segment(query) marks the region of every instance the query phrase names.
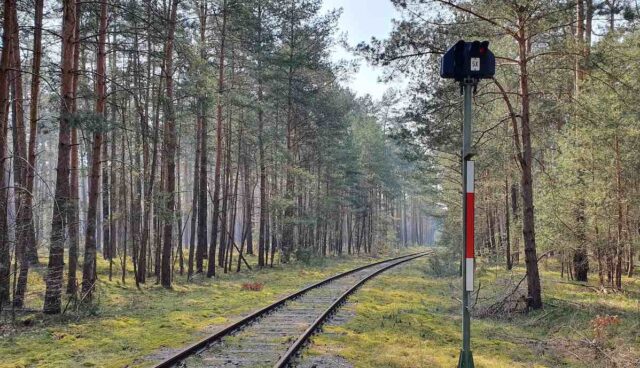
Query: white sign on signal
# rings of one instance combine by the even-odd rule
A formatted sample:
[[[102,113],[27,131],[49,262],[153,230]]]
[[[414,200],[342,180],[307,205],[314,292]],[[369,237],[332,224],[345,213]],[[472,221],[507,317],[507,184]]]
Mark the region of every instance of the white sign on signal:
[[[470,67],[471,71],[480,71],[480,58],[471,58],[471,63]]]

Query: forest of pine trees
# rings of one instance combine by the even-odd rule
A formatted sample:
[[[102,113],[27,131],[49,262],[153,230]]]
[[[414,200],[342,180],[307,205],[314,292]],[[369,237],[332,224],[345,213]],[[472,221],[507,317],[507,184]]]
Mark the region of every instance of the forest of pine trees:
[[[640,148],[640,137],[637,81],[640,76],[639,19],[640,10],[636,2],[623,0],[531,1],[507,1],[391,0],[403,15],[387,39],[373,39],[358,45],[357,51],[375,65],[385,66],[388,80],[404,77],[410,80],[405,93],[410,98],[392,133],[404,146],[423,153],[426,146],[442,185],[436,197],[447,209],[441,244],[460,252],[461,233],[460,182],[460,90],[458,85],[439,78],[439,56],[459,39],[488,39],[497,61],[495,79],[479,84],[474,99],[474,136],[476,171],[476,254],[491,264],[511,270],[514,265],[525,265],[528,306],[533,309],[543,308],[539,263],[544,259],[554,258],[559,260],[561,277],[577,281],[596,280],[601,289],[622,290],[624,279],[634,277],[640,246],[640,179],[637,153]]]
[[[543,307],[539,262],[546,257],[560,260],[562,276],[582,282],[595,277],[602,288],[623,289],[623,278],[634,276],[640,239],[638,98],[638,9],[628,0],[607,0],[494,2],[488,1],[391,1],[402,15],[387,38],[364,41],[352,51],[385,70],[385,81],[402,80],[403,90],[388,90],[380,100],[357,96],[346,86],[354,65],[330,57],[339,43],[337,23],[341,10],[325,11],[320,0],[142,0],[97,2],[4,0],[2,11],[2,50],[0,66],[0,148],[2,159],[0,198],[0,308],[23,308],[29,292],[30,270],[37,270],[46,283],[40,299],[44,313],[59,314],[65,301],[90,302],[98,284],[98,258],[108,262],[108,277],[137,285],[160,284],[169,289],[177,276],[187,280],[316,257],[377,252],[387,247],[436,243],[456,250],[460,241],[459,170],[459,87],[438,78],[439,55],[458,39],[488,39],[498,61],[496,78],[480,85],[474,99],[478,199],[476,240],[481,258],[509,269],[524,264],[529,308]]]
[[[435,247],[391,274],[379,275],[376,286],[359,289],[353,318],[318,340],[323,350],[350,359],[405,367],[446,361],[458,353],[462,243],[461,155],[462,101],[460,84],[440,78],[441,55],[459,40],[487,40],[497,60],[495,78],[481,80],[473,94],[473,159],[475,163],[475,289],[471,295],[472,335],[480,366],[573,366],[566,362],[593,363],[593,367],[635,367],[640,361],[637,338],[640,243],[640,4],[630,0],[370,0],[53,0],[0,0],[0,347],[0,354],[25,366],[41,364],[131,366],[150,364],[230,321],[323,278],[389,256],[418,252],[418,246]],[[345,29],[376,23],[384,18],[378,37],[354,40]],[[377,91],[363,91],[357,77],[377,75]],[[371,8],[344,18],[355,2],[371,4]]]
[[[337,43],[336,27],[339,11],[321,11],[321,0],[117,0],[82,1],[4,0],[0,73],[0,155],[2,159],[0,198],[0,309],[41,308],[47,314],[62,313],[68,302],[89,303],[99,286],[98,262],[108,262],[108,276],[139,287],[156,283],[170,289],[175,278],[209,277],[253,267],[266,267],[306,258],[377,252],[387,247],[435,243],[441,207],[426,199],[436,186],[422,181],[425,165],[409,159],[387,134],[387,125],[396,126],[384,102],[357,96],[339,84],[349,76],[351,65],[332,61],[331,50]],[[45,291],[30,291],[33,269],[46,283]]]

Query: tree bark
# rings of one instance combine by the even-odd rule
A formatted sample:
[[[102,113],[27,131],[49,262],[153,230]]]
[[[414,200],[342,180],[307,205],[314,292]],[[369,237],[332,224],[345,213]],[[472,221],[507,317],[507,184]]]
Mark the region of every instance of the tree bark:
[[[70,189],[71,193],[70,197],[69,220],[69,244],[68,263],[67,294],[75,296],[77,292],[77,277],[79,238],[79,171],[79,152],[78,129],[74,127],[71,132],[71,164]],[[76,2],[76,9],[78,22],[75,29],[74,62],[74,69],[76,72],[73,82],[74,98],[73,108],[74,114],[77,110],[77,93],[79,77],[80,35],[79,31],[81,15],[80,2]]]
[[[510,188],[509,187],[509,183],[508,176],[505,176],[505,226],[506,254],[506,258],[507,270],[511,270],[513,266],[511,251],[510,226],[510,219],[511,215],[510,213],[509,192]]]
[[[27,188],[28,194],[26,206],[33,209],[33,195],[36,164],[37,133],[38,111],[40,84],[40,70],[42,55],[42,33],[43,11],[43,0],[35,0],[34,29],[34,39],[32,69],[31,87],[30,96],[29,129],[28,162],[27,169]],[[38,265],[39,261],[36,246],[35,231],[34,236],[33,243],[27,245],[27,258],[32,265]]]
[[[207,273],[207,277],[211,277],[215,276],[215,260],[216,244],[218,236],[218,225],[224,231],[225,226],[224,222],[219,225],[219,216],[220,176],[222,157],[223,112],[224,80],[225,47],[227,15],[227,0],[224,0],[222,6],[222,25],[220,39],[221,43],[219,53],[218,88],[217,114],[216,131],[216,150],[214,174],[213,211],[212,225]],[[219,252],[219,266],[222,266],[222,258]],[[219,245],[222,251],[223,244]]]
[[[198,272],[201,273],[203,269],[203,254],[206,250],[206,241],[204,250],[198,241],[198,247],[196,252],[196,226],[199,219],[199,212],[202,210],[198,208],[199,188],[200,181],[199,179],[201,155],[201,147],[202,143],[201,138],[202,132],[202,121],[200,115],[196,119],[196,147],[194,159],[194,174],[193,185],[192,204],[190,224],[189,254],[188,259],[188,266],[187,275],[189,280],[193,274],[194,262],[194,254]],[[205,234],[205,241],[206,239],[206,232]],[[198,103],[198,109],[200,107]],[[193,253],[197,252],[197,255]]]
[[[242,159],[243,163],[243,182],[244,186],[243,189],[244,199],[243,203],[244,205],[244,227],[247,230],[243,232],[245,241],[246,239],[246,253],[252,255],[254,254],[253,247],[253,235],[252,237],[253,230],[252,217],[253,192],[251,184],[251,173],[248,149],[243,147],[244,154]]]
[[[267,228],[268,222],[267,217],[268,213],[267,192],[267,180],[264,141],[264,120],[263,101],[264,95],[263,91],[262,66],[262,22],[263,16],[261,2],[258,2],[258,39],[259,45],[258,66],[257,70],[258,76],[257,80],[258,84],[258,136],[260,183],[260,211],[258,249],[258,263],[259,267],[264,267],[268,254],[268,247],[265,247],[265,244],[268,240]]]
[[[616,193],[617,215],[617,233],[615,253],[615,286],[618,290],[622,290],[622,266],[625,243],[625,237],[623,233],[624,223],[624,203],[623,205],[624,191],[622,181],[622,173],[620,147],[618,134],[616,132],[614,144],[615,153]]]
[[[168,33],[165,52],[166,68],[165,66],[166,90],[164,136],[164,150],[163,159],[165,162],[166,178],[165,189],[165,214],[167,217],[164,222],[163,231],[162,258],[161,281],[162,286],[166,288],[171,288],[171,261],[173,242],[173,231],[175,208],[175,173],[176,139],[175,116],[173,103],[173,50],[177,11],[179,0],[173,0],[172,2]]]
[[[30,249],[35,253],[35,232],[32,220],[32,209],[28,200],[31,195],[27,189],[28,185],[27,180],[28,160],[27,153],[23,101],[24,102],[19,42],[17,7],[7,10],[11,12],[13,36],[10,43],[13,69],[11,73],[12,77],[14,123],[12,129],[14,156],[13,164],[14,172],[14,193],[16,216],[16,244],[15,248],[16,254],[16,260],[20,263],[16,290],[14,296],[14,307],[22,308],[27,285],[27,281],[29,266],[28,254]]]
[[[533,309],[542,309],[542,299],[536,247],[532,170],[533,158],[531,139],[530,112],[529,79],[527,67],[527,60],[529,52],[527,43],[528,37],[525,30],[525,23],[521,15],[519,19],[520,32],[518,45],[519,49],[520,88],[521,100],[521,122],[522,130],[521,134],[522,142],[522,158],[520,161],[522,173],[521,184],[522,189],[523,211],[523,233],[525,252],[525,260],[527,272],[528,298],[529,307]]]
[[[9,304],[10,296],[10,245],[8,240],[7,225],[7,194],[5,172],[7,136],[8,111],[9,101],[9,89],[8,78],[10,67],[9,48],[12,31],[12,24],[11,9],[16,6],[16,0],[4,0],[4,9],[3,23],[2,44],[8,46],[2,48],[2,52],[0,58],[0,312],[4,305]]]
[[[288,67],[287,114],[286,139],[288,157],[286,165],[285,198],[289,203],[285,205],[281,247],[283,264],[289,262],[291,254],[293,250],[294,234],[294,224],[293,224],[295,209],[293,203],[294,199],[295,183],[293,174],[295,153],[294,144],[294,112],[293,97],[294,59],[293,51],[296,46],[294,42],[294,32],[295,2],[292,2],[290,11],[289,28],[289,50]]]
[[[100,188],[101,152],[103,136],[102,132],[99,128],[93,135],[91,162],[89,177],[89,189],[87,213],[87,220],[85,236],[85,247],[83,265],[82,294],[90,298],[95,287],[96,277],[95,279],[96,272],[95,268],[96,262],[96,237],[97,215],[97,205]],[[96,94],[97,98],[95,111],[98,116],[105,117],[106,99],[106,56],[105,47],[107,32],[107,0],[101,0],[100,7],[97,63],[96,76],[97,80],[96,87]],[[106,243],[102,245],[104,250],[110,249],[110,245]]]
[[[573,254],[573,273],[577,281],[588,282],[589,261],[588,256],[586,236],[586,219],[584,214],[586,205],[583,195],[584,191],[583,171],[579,167],[576,174],[581,188],[577,191],[578,199],[575,211],[576,215],[577,235],[578,245]],[[578,0],[576,3],[576,30],[575,35],[578,54],[575,59],[575,99],[579,99],[582,84],[585,76],[586,55],[585,34],[585,7],[584,0]]]
[[[67,217],[69,193],[70,130],[70,123],[73,100],[73,56],[76,19],[75,0],[63,0],[62,44],[61,61],[61,94],[62,98],[60,112],[60,120],[58,144],[57,170],[51,230],[49,259],[43,311],[48,314],[56,314],[61,312],[61,295],[64,267],[65,220]]]
[[[206,96],[200,96],[198,103],[199,125],[200,130],[199,135],[199,156],[195,158],[197,159],[196,170],[200,171],[193,176],[199,181],[198,186],[198,192],[193,194],[197,197],[198,220],[197,235],[198,242],[197,247],[200,254],[199,258],[199,263],[197,268],[199,273],[203,272],[202,259],[207,257],[207,240],[208,190],[207,172],[208,166],[206,104]],[[206,60],[206,53],[205,49],[206,37],[207,11],[208,11],[207,0],[201,0],[200,9],[200,56],[202,60]],[[214,246],[215,248],[215,240],[212,240]]]

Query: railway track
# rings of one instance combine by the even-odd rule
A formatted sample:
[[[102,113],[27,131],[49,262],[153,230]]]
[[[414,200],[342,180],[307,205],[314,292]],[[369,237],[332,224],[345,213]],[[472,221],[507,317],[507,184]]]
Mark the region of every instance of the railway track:
[[[429,254],[429,252],[421,252],[372,263],[328,278],[309,286],[251,314],[179,352],[156,366],[156,368],[181,367],[218,367],[222,368],[233,367],[287,367],[309,338],[322,324],[346,299],[351,293],[368,280],[382,272],[398,265]]]

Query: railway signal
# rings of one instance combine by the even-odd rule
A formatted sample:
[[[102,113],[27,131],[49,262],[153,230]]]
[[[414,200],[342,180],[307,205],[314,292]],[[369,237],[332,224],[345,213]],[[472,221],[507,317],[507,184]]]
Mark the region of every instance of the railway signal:
[[[471,147],[472,137],[472,96],[480,79],[492,79],[495,73],[495,58],[489,47],[489,41],[479,41],[467,42],[460,40],[444,54],[441,61],[440,76],[446,79],[453,79],[459,83],[464,96],[464,111],[462,131],[463,135],[462,160],[462,182],[463,226],[462,233],[463,237],[462,254],[462,289],[463,295],[462,316],[463,344],[458,363],[458,368],[473,368],[474,364],[470,341],[470,315],[469,306],[474,283],[474,258],[475,254],[474,245],[474,161],[470,159],[475,155]]]
[[[467,42],[460,40],[445,53],[441,61],[441,65],[440,74],[442,78],[449,79],[453,79],[459,82],[464,82],[465,79],[492,79],[495,73],[495,57],[489,49],[489,41],[479,41]]]

